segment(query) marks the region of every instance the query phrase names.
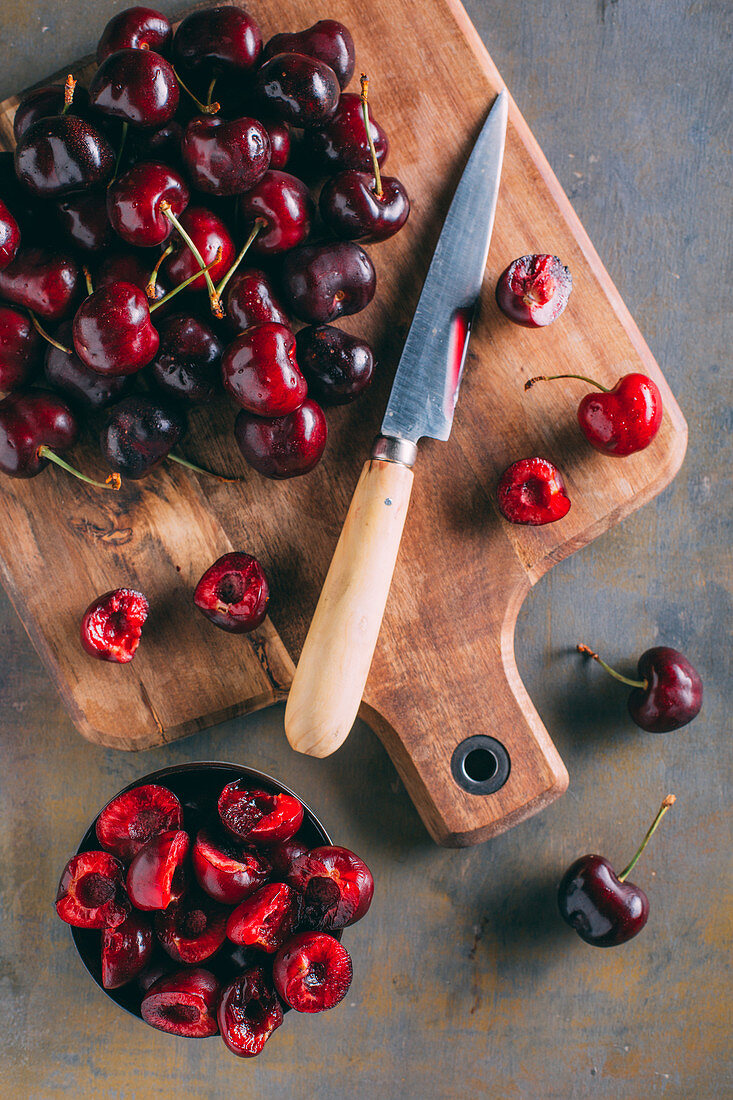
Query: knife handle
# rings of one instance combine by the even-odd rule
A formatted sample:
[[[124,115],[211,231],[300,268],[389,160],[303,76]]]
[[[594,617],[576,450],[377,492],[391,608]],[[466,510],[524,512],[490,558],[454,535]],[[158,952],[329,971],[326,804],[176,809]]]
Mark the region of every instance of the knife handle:
[[[363,468],[307,635],[290,690],[285,716],[285,731],[294,750],[316,757],[330,756],[345,740],[355,721],[368,676],[385,609],[404,526],[413,480],[412,466],[397,460],[372,457]],[[373,455],[379,453],[383,437],[377,441]],[[407,445],[413,462],[416,448]]]

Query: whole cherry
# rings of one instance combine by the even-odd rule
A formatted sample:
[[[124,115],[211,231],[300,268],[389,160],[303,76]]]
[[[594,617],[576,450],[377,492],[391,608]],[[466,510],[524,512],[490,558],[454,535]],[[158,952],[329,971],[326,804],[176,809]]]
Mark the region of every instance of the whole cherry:
[[[20,230],[17,222],[4,202],[0,199],[0,270],[4,269],[14,259],[20,245]]]
[[[249,632],[257,628],[265,620],[269,595],[269,586],[263,569],[257,559],[246,553],[232,552],[222,556],[208,568],[199,581],[194,592],[194,604],[210,621],[225,631],[237,634]]]
[[[29,127],[18,142],[15,152],[15,168],[19,179],[33,194],[43,198],[56,197],[106,183],[114,169],[115,157],[112,148],[106,138],[88,122],[71,115],[61,115],[56,117],[40,120]]]
[[[249,327],[226,348],[222,358],[222,376],[225,388],[241,407],[261,417],[281,417],[293,412],[301,406],[307,395],[307,384],[298,367],[295,357],[295,337],[289,328],[275,322],[266,322]]]
[[[141,6],[134,6],[117,13],[107,23],[100,38],[96,52],[96,59],[99,66],[108,56],[120,50],[130,48],[155,51],[162,54],[167,52],[172,36],[172,27],[167,17],[157,10]]]
[[[329,323],[341,316],[352,315],[364,309],[373,298],[376,287],[376,273],[371,260],[360,246],[350,241],[321,245],[306,245],[287,253],[283,259],[282,282],[286,304],[301,320],[316,324]]]
[[[172,402],[143,395],[130,395],[112,408],[101,432],[100,441],[101,451],[110,468],[127,479],[138,480],[146,476],[168,457],[171,450],[185,435],[187,424],[185,415]]]
[[[498,506],[503,516],[510,522],[515,524],[539,526],[554,522],[566,516],[571,506],[561,473],[553,463],[541,456],[516,461],[503,472],[497,490]]]
[[[501,310],[510,320],[525,327],[533,328],[546,326],[558,318],[566,307],[572,287],[572,275],[557,257],[547,254],[533,254],[519,257],[508,266],[499,278],[496,289],[496,300]]]
[[[183,19],[176,31],[173,43],[173,55],[175,64],[195,73],[203,72],[210,78],[222,73],[244,74],[253,69],[259,58],[262,47],[262,38],[260,30],[253,18],[242,8],[226,5],[195,11]]]
[[[159,349],[149,368],[151,376],[159,390],[170,397],[181,399],[192,404],[209,404],[221,388],[220,363],[223,350],[223,344],[212,328],[196,316],[184,312],[165,318],[158,328],[160,340]]]
[[[270,144],[266,128],[256,119],[245,117],[226,121],[218,117],[196,116],[187,124],[182,143],[182,156],[193,186],[206,193],[219,196],[236,195],[253,187],[266,171],[270,162]]]
[[[342,93],[335,113],[323,125],[306,133],[306,141],[309,153],[326,171],[335,172],[346,170],[368,171],[372,170],[372,156],[363,114],[362,97],[356,93]],[[369,131],[380,166],[384,164],[389,150],[389,144],[386,133],[373,117],[368,108],[370,127]]]
[[[301,180],[286,172],[269,169],[255,185],[242,195],[239,201],[239,210],[244,219],[249,222],[259,218],[263,224],[252,245],[252,251],[262,255],[271,255],[283,252],[302,244],[310,233],[313,214],[313,201],[308,187]]]
[[[161,55],[150,49],[123,48],[111,54],[102,62],[92,78],[89,88],[90,101],[95,110],[108,117],[117,118],[135,128],[157,129],[169,122],[175,113],[179,102],[179,83],[171,66]]]
[[[17,143],[31,126],[38,121],[68,113],[83,117],[88,113],[89,102],[87,90],[78,84],[70,74],[65,84],[49,85],[36,88],[24,94],[19,103],[13,119],[13,131]]]
[[[113,242],[114,234],[107,213],[105,193],[96,189],[67,196],[56,203],[56,215],[58,226],[62,235],[70,245],[86,253],[95,253],[106,250]]]
[[[560,883],[558,891],[558,905],[563,920],[572,927],[585,942],[598,947],[608,947],[627,942],[639,933],[648,921],[649,905],[647,896],[642,889],[626,881],[662,818],[675,800],[675,795],[667,795],[637,852],[626,868],[617,876],[604,856],[587,855],[575,861],[567,870]]]
[[[227,287],[225,298],[225,316],[228,326],[237,333],[242,331],[255,324],[270,321],[289,326],[289,320],[280,303],[270,280],[264,272],[254,269],[244,269],[236,273]]]
[[[178,286],[200,270],[200,258],[204,265],[210,265],[210,278],[215,283],[219,282],[230,268],[235,258],[235,246],[229,231],[221,218],[209,210],[199,206],[189,206],[179,219],[179,224],[196,247],[199,256],[193,253],[187,240],[171,241],[172,249],[162,266],[163,275],[169,285]],[[206,290],[207,282],[205,275],[200,275],[187,285],[187,292]]]
[[[312,57],[328,65],[335,73],[342,89],[347,86],[354,72],[355,60],[355,49],[352,35],[345,25],[333,19],[323,19],[300,32],[277,34],[266,43],[261,60],[266,61],[282,53],[297,53]]]
[[[291,148],[291,131],[289,125],[285,122],[277,120],[271,120],[266,117],[261,120],[267,132],[270,143],[271,155],[270,168],[281,170],[285,168],[289,160]]]
[[[356,399],[371,383],[375,365],[375,356],[370,346],[366,341],[333,326],[321,325],[304,327],[296,334],[296,353],[299,366],[307,380],[309,391],[322,403],[330,405],[346,404]]]
[[[171,211],[175,216],[181,215],[186,208],[190,196],[187,184],[179,173],[163,164],[154,162],[143,162],[130,168],[110,185],[107,194],[107,208],[109,219],[115,231],[127,244],[138,247],[152,247],[164,243],[171,235],[175,225],[166,212]]]
[[[45,381],[52,390],[60,393],[76,407],[87,409],[102,409],[122,398],[130,383],[128,376],[104,376],[93,370],[82,362],[73,350],[72,324],[65,321],[55,333],[54,342],[47,344],[43,372]]]
[[[255,89],[264,108],[276,118],[296,126],[307,128],[322,125],[335,111],[339,102],[340,86],[336,74],[326,63],[300,53],[286,52],[273,57],[263,63],[256,76]]]
[[[54,251],[39,247],[21,247],[12,262],[0,271],[0,297],[16,305],[22,306],[48,321],[60,321],[73,311],[80,287],[80,272],[77,264],[70,252]]]
[[[150,362],[157,352],[159,344],[158,334],[151,321],[148,299],[140,288],[130,283],[118,282],[100,288],[89,295],[78,309],[73,322],[73,338],[76,354],[85,365],[105,376],[119,376],[135,373]]]
[[[222,992],[218,1010],[218,1023],[222,1039],[230,1051],[239,1057],[252,1057],[260,1053],[272,1033],[283,1023],[283,1010],[263,967],[257,966],[246,970],[235,978]]]
[[[0,390],[8,393],[27,385],[33,377],[43,358],[43,341],[26,312],[18,310],[12,306],[0,304]]]
[[[315,467],[322,457],[327,441],[327,426],[326,419],[320,406],[310,398],[306,398],[301,406],[290,414],[274,419],[267,419],[254,415],[242,408],[235,421],[235,437],[240,450],[248,463],[262,475],[277,480],[287,479],[305,474]]]

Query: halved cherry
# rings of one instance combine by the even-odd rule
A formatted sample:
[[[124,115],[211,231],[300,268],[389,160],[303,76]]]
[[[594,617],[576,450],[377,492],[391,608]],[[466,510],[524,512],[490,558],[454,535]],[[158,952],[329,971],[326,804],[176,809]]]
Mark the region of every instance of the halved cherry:
[[[123,865],[106,851],[87,851],[79,854],[68,861],[60,879],[55,903],[58,916],[68,924],[81,928],[93,928],[116,927],[126,919],[131,910],[130,900],[125,892]]]
[[[154,921],[157,936],[167,954],[179,963],[198,964],[212,956],[222,945],[226,937],[228,910],[203,893],[198,891],[188,895],[179,902],[169,905],[165,911],[156,914]]]
[[[300,899],[295,890],[283,883],[271,883],[262,887],[238,906],[229,916],[226,926],[226,935],[234,943],[258,948],[270,954],[275,953],[294,933],[300,917]]]
[[[167,831],[180,829],[183,822],[182,807],[176,795],[165,787],[154,784],[147,784],[122,793],[112,800],[99,816],[96,825],[96,832],[100,845],[123,861],[129,862],[155,836]]]
[[[284,1001],[297,1011],[313,1013],[332,1008],[342,1000],[350,986],[353,974],[351,959],[347,951],[333,936],[319,932],[304,932],[293,937],[280,949],[274,961],[273,978],[277,992]]]
[[[218,1011],[218,1022],[223,1042],[238,1057],[251,1057],[260,1053],[269,1037],[283,1022],[283,1012],[275,992],[261,967],[253,967],[237,977],[222,993]]]
[[[135,907],[144,910],[165,909],[172,902],[180,900],[186,889],[184,862],[189,849],[189,838],[187,833],[181,830],[169,830],[151,839],[134,857],[127,874],[127,891]]]
[[[244,900],[264,883],[270,871],[269,863],[259,855],[236,849],[226,838],[217,836],[210,829],[202,829],[196,837],[192,851],[192,864],[196,879],[203,890],[213,899],[224,904],[235,905]]]
[[[142,914],[133,910],[123,923],[114,928],[105,928],[102,934],[101,962],[102,966],[102,983],[105,989],[118,988],[140,975],[150,962],[153,951],[153,940],[152,931],[149,924]]]
[[[295,796],[283,793],[274,794],[261,789],[247,788],[245,780],[237,780],[225,786],[218,800],[218,811],[225,828],[236,840],[253,844],[275,844],[292,836],[298,831],[303,819],[303,806]]]
[[[215,625],[231,633],[245,633],[253,630],[263,622],[266,616],[269,597],[269,586],[264,571],[255,557],[242,552],[232,552],[222,556],[207,569],[198,582],[193,597],[195,606]]]
[[[85,611],[81,622],[80,633],[81,643],[86,652],[97,659],[115,663],[128,663],[133,659],[139,644],[143,626],[148,616],[149,606],[147,599],[142,593],[126,588],[118,588],[96,598]]]
[[[268,849],[268,856],[272,863],[274,873],[284,877],[289,873],[295,860],[309,851],[309,847],[296,837],[294,837]]]
[[[202,968],[180,970],[160,978],[148,991],[141,1002],[141,1014],[144,1021],[157,1029],[181,1036],[196,1038],[214,1035],[218,1030],[216,1014],[220,991],[220,984],[213,974]]]
[[[372,900],[374,883],[371,873],[364,861],[348,849],[336,846],[320,846],[294,860],[286,881],[303,895],[305,920],[317,928],[331,930],[343,928],[361,919],[368,910]]]

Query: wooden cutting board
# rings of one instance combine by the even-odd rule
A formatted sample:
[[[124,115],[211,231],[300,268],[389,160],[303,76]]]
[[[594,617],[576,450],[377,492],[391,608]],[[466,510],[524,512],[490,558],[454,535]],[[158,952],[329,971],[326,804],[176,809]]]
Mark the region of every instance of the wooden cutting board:
[[[403,342],[451,195],[488,108],[504,83],[457,0],[400,0],[388,5],[352,0],[329,0],[317,14],[309,0],[253,0],[249,6],[266,35],[307,26],[320,16],[341,19],[354,31],[358,68],[370,74],[373,112],[391,135],[389,170],[403,179],[413,200],[412,215],[403,233],[371,250],[378,272],[378,294],[368,310],[343,325],[370,338],[379,356],[378,378],[361,402],[328,412],[330,438],[324,461],[307,477],[284,483],[269,482],[247,468],[233,443],[231,406],[196,412],[182,453],[194,460],[247,478],[240,487],[199,479],[173,464],[116,494],[94,491],[51,468],[31,482],[3,480],[0,492],[0,568],[3,584],[85,738],[121,749],[147,749],[284,697],[363,461],[379,426]],[[661,492],[682,464],[687,427],[668,386],[517,107],[511,104],[502,184],[481,304],[450,442],[421,444],[413,497],[384,624],[361,711],[383,740],[433,837],[445,845],[478,843],[532,814],[563,792],[568,775],[520,680],[513,653],[514,622],[527,591],[551,567]],[[590,374],[607,385],[631,369],[650,373],[662,390],[666,413],[659,434],[647,451],[620,461],[601,456],[584,443],[574,418],[582,383],[546,385],[524,395],[523,382],[530,376],[561,371]],[[206,566],[231,547],[252,552],[263,562],[272,583],[271,617],[255,635],[235,638],[213,628],[190,604],[193,587]],[[572,271],[575,286],[566,313],[547,330],[521,330],[500,315],[492,295],[499,273],[516,256],[534,251],[557,253]],[[77,640],[80,617],[93,596],[123,584],[147,593],[152,610],[138,655],[129,667],[96,663],[84,655]],[[499,475],[511,461],[540,453],[561,466],[574,505],[567,518],[536,530],[508,525],[498,514],[493,497]],[[468,737],[489,735],[501,744],[455,768],[472,743],[453,753]],[[12,119],[16,98],[0,106],[0,145],[12,149]],[[80,445],[74,455],[85,470],[102,469],[92,440]],[[502,770],[509,776],[495,794],[474,793],[494,785]]]

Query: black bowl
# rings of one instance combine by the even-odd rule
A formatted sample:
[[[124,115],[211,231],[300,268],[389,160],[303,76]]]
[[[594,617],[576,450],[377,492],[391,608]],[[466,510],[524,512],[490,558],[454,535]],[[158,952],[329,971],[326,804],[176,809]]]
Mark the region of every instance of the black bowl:
[[[115,794],[114,798],[141,785],[158,784],[166,787],[179,797],[184,813],[184,828],[193,836],[211,817],[220,792],[226,784],[238,779],[244,779],[253,785],[270,791],[298,796],[295,792],[266,774],[251,768],[223,762],[193,762],[162,769],[140,777]],[[71,927],[71,934],[81,960],[94,981],[109,998],[130,1014],[142,1020],[140,1006],[143,995],[136,980],[116,989],[108,990],[101,983],[101,931]],[[333,844],[329,834],[310,808],[300,800],[304,807],[304,819],[298,834],[309,847]],[[226,977],[222,965],[231,977],[238,964],[225,954],[219,960],[223,948],[210,961],[210,968],[222,979]],[[95,831],[96,820],[106,806],[97,813],[78,846],[76,854],[100,848]],[[209,959],[202,965],[208,969]],[[162,959],[168,958],[161,950]]]

